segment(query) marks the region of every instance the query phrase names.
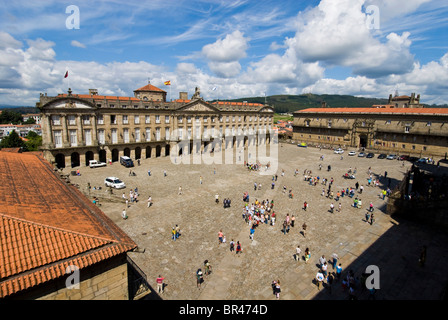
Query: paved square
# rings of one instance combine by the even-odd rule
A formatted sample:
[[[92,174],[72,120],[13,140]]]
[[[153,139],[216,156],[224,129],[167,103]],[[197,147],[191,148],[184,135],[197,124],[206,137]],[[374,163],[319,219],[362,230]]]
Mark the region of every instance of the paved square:
[[[381,191],[389,182],[384,176],[385,170],[392,189],[401,179],[411,163],[394,160],[348,156],[347,150],[342,157],[331,150],[313,148],[299,148],[295,145],[282,143],[279,146],[279,164],[275,188],[271,190],[272,176],[249,170],[242,164],[173,164],[168,157],[144,159],[132,169],[126,168],[117,163],[100,168],[81,168],[81,176],[70,176],[71,182],[77,184],[86,192],[88,182],[91,186],[90,195],[100,197],[102,210],[143,249],[144,253],[133,252],[129,255],[145,273],[151,286],[156,289],[156,278],[159,274],[165,277],[166,289],[161,299],[182,300],[220,299],[265,300],[275,299],[271,286],[273,280],[280,280],[282,292],[279,299],[347,299],[348,293],[343,291],[340,282],[333,285],[332,295],[325,289],[318,290],[313,280],[318,270],[318,258],[324,254],[328,262],[334,252],[338,254],[345,272],[352,268],[358,278],[368,265],[377,265],[380,270],[381,289],[376,292],[376,299],[439,299],[448,281],[442,266],[448,262],[446,234],[406,221],[397,221],[384,213],[386,201],[381,199]],[[256,229],[253,241],[249,239],[249,225],[241,218],[244,206],[242,199],[246,190],[250,196],[250,204],[257,200],[274,200],[274,208],[277,218],[275,225],[263,224]],[[362,210],[352,207],[354,198],[344,197],[337,202],[321,195],[324,187],[320,182],[314,187],[304,180],[304,170],[312,170],[312,175],[334,180],[332,187],[334,194],[343,188],[354,187],[356,182],[364,186],[364,193],[355,195],[363,202]],[[126,182],[126,190],[114,190],[114,199],[109,201],[102,198],[107,193],[103,179],[108,176],[117,176]],[[201,289],[197,288],[195,273],[208,258],[214,271],[206,277]],[[121,198],[123,192],[128,198],[130,189],[138,187],[139,202],[129,204],[127,221],[120,218],[126,202]],[[308,262],[294,260],[293,255],[298,244],[303,251],[310,248],[311,258]],[[295,225],[286,235],[281,232],[282,224],[287,214],[296,218]],[[375,223],[371,225],[363,220],[370,201],[375,206]],[[423,244],[428,246],[427,265],[423,268],[418,266],[419,253]],[[242,242],[243,254],[237,255],[228,249],[231,239]],[[369,187],[367,181],[369,167],[380,182],[380,187]],[[181,236],[175,242],[171,238],[171,229],[177,225],[181,228]],[[356,179],[346,179],[342,176],[349,168],[356,169]],[[218,233],[221,229],[228,240],[225,244],[218,245]],[[359,299],[367,299],[368,291],[359,289],[355,293]],[[232,200],[230,208],[223,208],[222,201],[225,197]],[[329,213],[332,200],[336,210],[341,202],[342,210]],[[150,194],[155,204],[148,209],[146,200]],[[300,232],[304,221],[308,226],[305,238]],[[254,191],[254,182],[262,185],[261,190]],[[307,211],[302,210],[304,200],[309,204]],[[215,203],[215,193],[219,194],[220,204]],[[293,200],[287,196],[290,188],[293,192]],[[131,169],[137,176],[128,176]],[[101,185],[101,191],[92,189]],[[329,164],[332,168],[330,172],[326,171]],[[182,185],[182,195],[177,193]],[[64,172],[69,173],[72,169],[66,168]],[[296,168],[300,174],[294,176]],[[283,194],[283,185],[287,191]],[[148,176],[148,168],[152,174]]]

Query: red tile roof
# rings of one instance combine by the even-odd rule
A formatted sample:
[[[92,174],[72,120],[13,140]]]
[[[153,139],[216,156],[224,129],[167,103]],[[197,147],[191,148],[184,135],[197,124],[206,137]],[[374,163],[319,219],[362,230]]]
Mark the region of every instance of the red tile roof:
[[[66,268],[70,265],[75,265],[80,269],[134,249],[137,245],[100,210],[75,188],[61,181],[46,161],[37,153],[20,153],[0,152],[0,228],[0,298],[65,275]]]
[[[370,108],[310,108],[301,110],[294,112],[295,114],[306,113],[340,113],[361,114],[366,113],[375,114],[416,114],[439,115],[448,115],[448,108]]]
[[[148,84],[138,89],[134,90],[134,92],[143,91],[151,91],[162,92],[166,93],[167,92],[150,84]]]

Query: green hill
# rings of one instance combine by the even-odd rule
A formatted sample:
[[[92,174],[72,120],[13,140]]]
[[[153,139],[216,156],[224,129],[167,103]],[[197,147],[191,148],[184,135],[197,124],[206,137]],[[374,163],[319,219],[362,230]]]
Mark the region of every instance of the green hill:
[[[388,99],[368,98],[357,97],[349,95],[333,95],[325,94],[321,95],[311,94],[304,94],[300,95],[276,95],[264,97],[256,97],[242,98],[225,101],[229,101],[239,102],[246,101],[250,103],[266,103],[274,107],[276,113],[289,113],[307,108],[320,107],[322,102],[326,102],[328,107],[370,107],[375,104],[382,104],[387,103]]]

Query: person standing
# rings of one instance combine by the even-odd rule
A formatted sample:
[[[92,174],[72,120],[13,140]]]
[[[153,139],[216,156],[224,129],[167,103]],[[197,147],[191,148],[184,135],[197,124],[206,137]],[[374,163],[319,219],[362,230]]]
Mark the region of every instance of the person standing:
[[[183,187],[179,186],[178,193],[178,195],[182,195],[182,188]]]
[[[149,196],[147,202],[147,207],[149,208],[152,204],[152,198],[153,197]]]
[[[375,221],[373,212],[370,217],[370,224],[373,225],[374,221]]]
[[[306,211],[307,211],[307,209],[308,205],[306,201],[305,201],[303,206],[303,210]]]
[[[319,262],[321,269],[323,265],[325,262],[326,264],[326,259],[324,255],[323,255],[319,258]]]
[[[296,253],[295,253],[294,257],[296,261],[300,261],[300,256],[301,252],[300,245],[298,245],[296,249]]]
[[[223,239],[223,233],[221,229],[218,233],[218,245],[220,245],[222,243]]]
[[[309,248],[306,248],[305,251],[305,263],[308,263],[308,259],[309,261],[311,254],[310,256],[310,252]]]
[[[126,209],[127,208],[123,209],[122,213],[122,217],[123,219],[127,219],[128,217],[126,211]]]
[[[199,268],[196,273],[197,282],[197,286],[200,290],[201,286],[201,285],[203,281],[203,274],[201,269]]]
[[[255,230],[253,225],[250,230],[250,236],[249,236],[252,241],[254,240],[254,234]]]
[[[332,273],[329,273],[326,280],[327,280],[327,286],[329,290],[329,293],[331,296],[332,292],[332,286],[334,278],[333,277]]]
[[[342,265],[340,262],[339,264],[336,268],[336,278],[337,282],[341,277],[342,273]]]
[[[163,282],[165,278],[160,275],[156,278],[157,288],[158,293],[164,293],[164,284]]]
[[[306,237],[306,234],[305,236],[306,232],[307,226],[305,222],[302,226],[302,232],[304,237]]]
[[[233,252],[235,249],[235,244],[233,239],[231,239],[230,244],[230,252]]]
[[[278,300],[280,296],[281,289],[280,285],[280,281],[278,279],[275,284],[274,291],[277,301]]]
[[[333,271],[336,268],[338,259],[338,255],[335,253],[333,253],[332,256],[332,261]]]
[[[341,212],[342,206],[341,202],[340,204],[339,202],[338,208],[338,212]]]
[[[319,270],[316,275],[315,280],[316,278],[316,284],[319,291],[320,289],[320,285],[323,281],[324,280],[324,276],[322,272],[320,271],[322,270]]]

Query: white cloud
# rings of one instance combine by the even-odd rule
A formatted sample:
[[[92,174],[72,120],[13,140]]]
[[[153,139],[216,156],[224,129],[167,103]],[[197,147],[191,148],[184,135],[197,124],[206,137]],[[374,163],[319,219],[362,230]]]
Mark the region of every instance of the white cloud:
[[[246,57],[246,51],[248,47],[248,41],[240,31],[237,30],[232,33],[227,35],[224,39],[219,39],[214,43],[206,45],[202,48],[202,52],[206,58],[214,62],[229,62],[236,61],[245,57]]]
[[[72,40],[71,43],[72,46],[82,48],[86,48],[86,45],[76,40]]]
[[[366,21],[366,15],[363,11],[364,0],[322,0],[318,6],[298,15],[299,26],[295,37],[296,41],[294,46],[298,59],[308,62],[319,61],[329,66],[340,65],[353,68],[355,74],[375,77],[387,75],[391,73],[406,73],[412,68],[413,58],[409,51],[410,44],[409,33],[404,33],[400,36],[393,33],[386,36],[386,43],[381,42],[367,26]]]

